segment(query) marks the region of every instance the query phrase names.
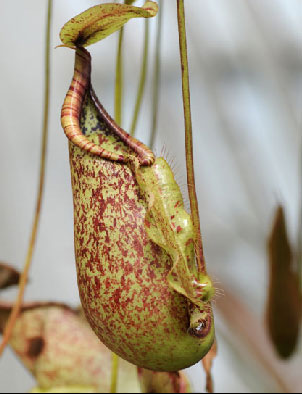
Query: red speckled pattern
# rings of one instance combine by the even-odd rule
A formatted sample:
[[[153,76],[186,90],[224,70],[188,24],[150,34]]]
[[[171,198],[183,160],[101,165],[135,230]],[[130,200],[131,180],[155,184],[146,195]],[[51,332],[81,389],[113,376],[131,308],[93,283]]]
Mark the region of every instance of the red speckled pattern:
[[[155,244],[148,238],[145,228],[145,218],[147,207],[138,187],[134,174],[127,165],[99,158],[80,149],[73,144],[69,144],[73,194],[74,199],[75,249],[80,297],[87,317],[92,327],[101,340],[112,350],[123,358],[139,366],[155,370],[174,371],[190,366],[200,360],[205,353],[202,340],[188,334],[189,322],[187,300],[169,287],[167,277],[172,266],[170,258],[165,251]],[[129,149],[107,129],[103,130],[104,123],[96,109],[92,107],[93,102],[87,96],[82,113],[81,126],[89,139],[96,143],[102,143],[102,147],[122,153]]]

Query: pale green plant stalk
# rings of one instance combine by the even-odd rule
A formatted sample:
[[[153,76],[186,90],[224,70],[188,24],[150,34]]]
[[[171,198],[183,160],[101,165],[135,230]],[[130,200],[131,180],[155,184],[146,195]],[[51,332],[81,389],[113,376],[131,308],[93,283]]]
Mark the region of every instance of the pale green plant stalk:
[[[115,95],[114,116],[115,120],[121,127],[122,119],[122,112],[123,90],[123,47],[124,31],[124,27],[122,27],[119,32],[118,45],[116,62],[116,66],[115,89]],[[127,4],[131,4],[135,1],[131,0],[125,0],[124,3]]]
[[[150,137],[149,146],[153,151],[156,135],[158,119],[159,99],[160,88],[159,90],[160,83],[161,65],[161,57],[160,59],[161,51],[161,44],[162,26],[162,22],[163,4],[162,0],[158,0],[159,7],[157,25],[156,41],[155,58],[154,70],[153,79],[153,87],[152,110],[152,121]]]
[[[29,243],[23,271],[20,278],[18,293],[17,297],[3,334],[3,338],[0,347],[0,355],[1,355],[10,338],[23,301],[25,289],[34,251],[40,218],[45,179],[46,160],[46,156],[48,137],[49,100],[50,92],[50,40],[51,30],[52,10],[53,0],[48,0],[46,34],[45,57],[45,73],[44,96],[43,122],[42,127],[42,131],[41,154],[40,159],[39,182],[35,211]]]
[[[145,22],[144,37],[144,44],[142,64],[140,76],[140,80],[138,88],[137,95],[134,112],[133,118],[131,126],[130,131],[131,136],[134,136],[135,131],[137,124],[138,116],[141,108],[143,96],[145,88],[147,72],[148,64],[149,41],[149,22],[146,18]]]
[[[116,354],[112,352],[112,359],[111,378],[111,382],[110,393],[116,393],[117,389],[118,378],[119,362],[119,358]]]
[[[182,82],[183,102],[185,122],[185,145],[186,155],[187,177],[187,181],[190,204],[192,220],[193,222],[195,237],[195,251],[199,273],[206,274],[206,269],[203,254],[203,247],[200,229],[200,225],[198,203],[195,186],[194,164],[193,159],[193,148],[192,125],[191,114],[190,97],[189,74],[187,52],[186,32],[185,19],[184,0],[177,0],[178,25],[179,35],[179,41],[181,62],[182,74]]]
[[[122,52],[124,32],[124,27],[122,27],[119,32],[118,45],[116,64],[116,68],[115,89],[115,96],[114,117],[116,122],[121,126],[122,118],[122,101],[123,79],[123,57]]]

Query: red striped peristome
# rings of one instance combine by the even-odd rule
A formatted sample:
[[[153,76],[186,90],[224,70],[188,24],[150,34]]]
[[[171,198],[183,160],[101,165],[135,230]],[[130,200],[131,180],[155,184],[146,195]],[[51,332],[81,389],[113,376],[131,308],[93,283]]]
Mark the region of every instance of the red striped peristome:
[[[99,101],[92,87],[91,90],[91,96],[93,100],[96,107],[102,116],[102,118],[107,125],[110,129],[112,131],[128,146],[138,155],[138,158],[141,165],[149,165],[153,164],[154,160],[155,160],[153,152],[145,145],[130,135],[124,130],[116,124],[116,123],[107,112],[103,106]]]
[[[131,136],[119,126],[116,123],[110,116],[99,101],[91,85],[90,77],[91,73],[91,57],[88,51],[83,48],[77,48],[75,58],[74,75],[69,89],[66,95],[61,112],[61,124],[68,139],[74,144],[80,148],[90,153],[112,161],[116,161],[126,163],[130,160],[130,157],[105,150],[100,146],[90,141],[82,132],[80,126],[80,118],[82,106],[87,90],[90,89],[91,97],[104,122],[114,134],[115,134],[128,146],[132,149],[137,156],[140,164],[145,166],[153,164],[155,159],[152,151],[143,144]]]

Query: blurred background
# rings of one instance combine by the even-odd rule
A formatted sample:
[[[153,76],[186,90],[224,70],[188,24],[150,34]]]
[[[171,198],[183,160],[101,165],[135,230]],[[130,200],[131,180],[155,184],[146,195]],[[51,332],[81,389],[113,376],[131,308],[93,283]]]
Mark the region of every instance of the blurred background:
[[[223,295],[216,300],[216,316],[218,355],[214,363],[213,373],[216,392],[301,392],[302,347],[299,341],[293,357],[281,362],[271,344],[264,326],[269,270],[266,246],[276,208],[280,203],[284,206],[290,243],[297,255],[301,221],[301,145],[302,63],[302,2],[298,0],[185,0],[186,8],[196,177],[205,254],[209,271]],[[42,116],[44,33],[47,1],[37,0],[17,1],[0,0],[1,20],[0,29],[2,53],[0,65],[1,84],[0,99],[0,124],[2,139],[0,161],[0,259],[22,269],[30,231],[36,196]],[[83,0],[54,1],[52,33],[50,128],[45,196],[38,240],[25,300],[58,300],[75,306],[79,303],[73,249],[73,211],[67,145],[60,123],[60,109],[72,77],[74,54],[72,50],[54,47],[60,44],[59,31],[67,20],[101,1]],[[185,176],[184,127],[182,104],[176,7],[176,0],[162,0],[163,14],[160,98],[158,126],[155,151],[174,163],[176,176],[186,195]],[[124,46],[125,62],[125,83],[122,127],[130,128],[140,70],[144,25],[142,20],[132,20],[126,25]],[[113,114],[115,66],[118,33],[90,48],[93,61],[93,84],[100,100],[108,111]],[[8,347],[0,361],[0,392],[24,392],[34,386],[34,381]],[[148,81],[136,135],[140,139],[148,144],[151,127],[152,75],[156,27],[156,18],[150,21],[151,40]],[[205,376],[199,364],[188,371],[196,393],[204,389]],[[13,300],[15,290],[8,290],[0,297]]]

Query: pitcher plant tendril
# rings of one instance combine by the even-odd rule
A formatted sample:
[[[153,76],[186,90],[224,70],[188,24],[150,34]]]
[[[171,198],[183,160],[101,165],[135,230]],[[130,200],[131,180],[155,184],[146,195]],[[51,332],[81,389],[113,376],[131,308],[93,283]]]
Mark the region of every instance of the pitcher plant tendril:
[[[48,0],[47,15],[46,34],[45,57],[45,74],[44,97],[44,110],[42,132],[39,181],[38,191],[35,212],[28,249],[22,274],[20,278],[19,287],[17,298],[12,310],[4,331],[2,341],[0,347],[0,355],[1,355],[10,338],[21,307],[28,278],[28,274],[30,269],[31,264],[36,241],[37,234],[40,217],[45,179],[46,155],[48,136],[49,99],[50,81],[50,39],[51,29],[52,7],[52,0]]]
[[[194,168],[193,153],[193,139],[191,113],[190,97],[189,74],[187,51],[186,30],[185,17],[184,0],[177,0],[177,11],[178,23],[179,41],[181,65],[182,77],[182,85],[183,101],[185,124],[185,142],[188,192],[190,203],[191,213],[194,230],[194,244],[198,270],[201,276],[206,275],[206,267],[203,252],[203,247],[201,235],[199,213],[197,196],[196,194]],[[207,357],[211,360],[209,366],[204,361],[203,366],[207,376],[207,382],[206,387],[208,392],[213,392],[213,383],[211,375],[211,367],[213,359],[216,355],[216,345],[212,344],[215,349],[210,350]]]
[[[185,121],[185,144],[186,154],[187,176],[187,181],[191,212],[195,236],[195,249],[198,267],[201,273],[205,274],[206,270],[203,253],[203,247],[200,229],[200,225],[198,203],[195,186],[194,164],[193,159],[193,143],[192,130],[191,109],[190,98],[189,75],[187,52],[186,31],[185,19],[184,0],[177,0],[178,28],[182,75],[182,81],[183,101]]]

